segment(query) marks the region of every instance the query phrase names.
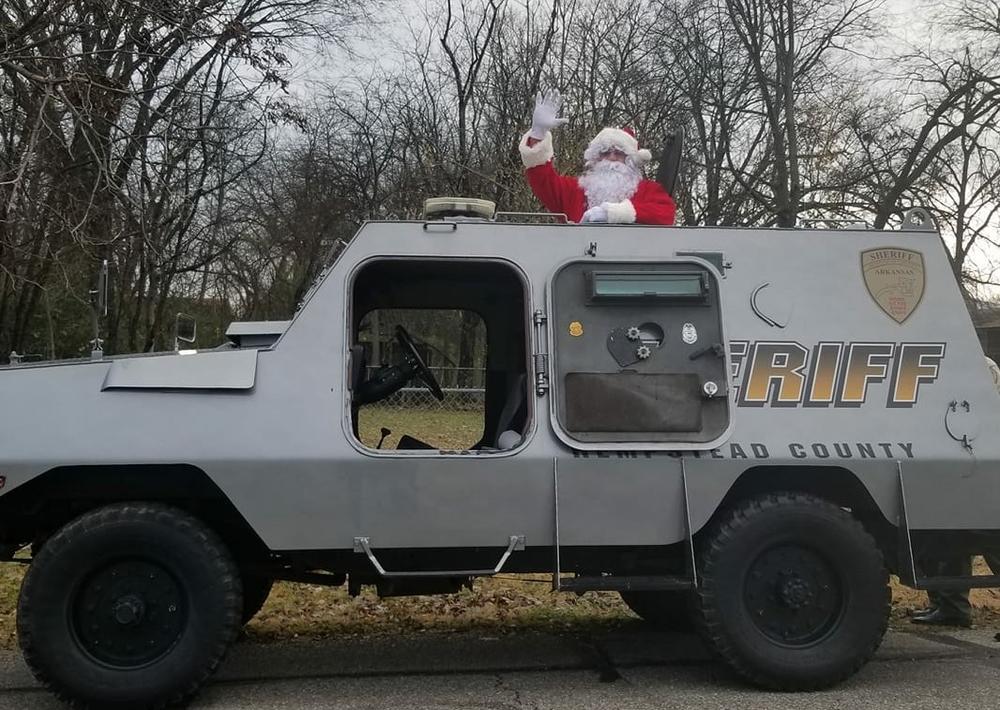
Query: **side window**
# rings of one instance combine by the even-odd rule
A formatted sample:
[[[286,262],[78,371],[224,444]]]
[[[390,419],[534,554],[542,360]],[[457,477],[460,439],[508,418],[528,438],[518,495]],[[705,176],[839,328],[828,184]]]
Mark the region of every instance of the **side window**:
[[[358,407],[356,423],[358,437],[367,447],[387,449],[408,448],[429,448],[449,450],[469,450],[484,438],[487,335],[484,320],[474,311],[455,309],[406,309],[389,308],[370,311],[360,321],[356,342],[364,350],[360,354],[364,372],[359,374],[361,380],[367,380],[406,358],[408,347],[399,338],[400,325],[412,342],[417,354],[438,384],[443,397],[440,401],[421,379],[415,378],[388,396]],[[384,428],[391,431],[382,441]]]

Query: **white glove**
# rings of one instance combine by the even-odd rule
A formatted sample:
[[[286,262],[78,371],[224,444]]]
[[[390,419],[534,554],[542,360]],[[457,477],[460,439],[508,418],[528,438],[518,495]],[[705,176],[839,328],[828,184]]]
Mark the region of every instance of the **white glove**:
[[[558,117],[562,103],[562,99],[558,90],[553,89],[544,94],[540,92],[537,93],[530,132],[530,136],[541,141],[549,131],[568,122],[569,118]]]
[[[606,223],[608,220],[608,213],[606,203],[601,204],[590,208],[582,215],[581,223],[585,223],[589,222],[594,223]]]

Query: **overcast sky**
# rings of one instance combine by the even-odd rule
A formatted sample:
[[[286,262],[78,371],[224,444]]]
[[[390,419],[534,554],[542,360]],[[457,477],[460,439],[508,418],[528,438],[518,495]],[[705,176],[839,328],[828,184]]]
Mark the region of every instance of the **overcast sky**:
[[[307,101],[323,92],[325,87],[340,81],[362,80],[377,68],[390,69],[400,64],[398,47],[412,45],[412,29],[425,30],[424,14],[428,8],[444,7],[444,0],[421,2],[417,0],[390,2],[379,15],[378,23],[368,26],[353,44],[354,57],[341,50],[310,44],[299,47],[292,57],[296,66],[288,92],[299,98]],[[941,2],[926,0],[885,0],[882,10],[886,30],[864,50],[874,58],[897,55],[915,48],[926,49],[937,44],[951,41],[950,37],[938,31],[930,16],[941,7]],[[980,266],[1000,259],[991,247],[990,253],[980,251],[973,260]],[[993,297],[1000,295],[1000,288],[990,291]],[[859,62],[871,62],[868,58],[859,57]],[[569,91],[573,87],[560,87]]]

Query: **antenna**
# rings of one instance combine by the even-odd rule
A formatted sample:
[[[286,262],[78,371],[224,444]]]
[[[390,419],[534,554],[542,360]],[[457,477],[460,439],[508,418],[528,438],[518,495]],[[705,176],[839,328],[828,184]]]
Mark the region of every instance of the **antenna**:
[[[100,336],[100,319],[106,316],[108,311],[108,259],[103,259],[99,270],[96,288],[89,290],[92,310],[92,324],[94,336],[92,342],[91,359],[98,360],[103,359],[103,342]]]

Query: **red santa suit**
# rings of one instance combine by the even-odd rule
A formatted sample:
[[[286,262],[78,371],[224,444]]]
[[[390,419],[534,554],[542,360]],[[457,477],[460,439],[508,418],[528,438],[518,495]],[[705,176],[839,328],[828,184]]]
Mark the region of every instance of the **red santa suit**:
[[[551,212],[564,213],[571,222],[579,222],[587,209],[596,205],[589,204],[587,193],[578,178],[559,174],[552,164],[554,153],[551,133],[547,133],[543,139],[537,140],[527,133],[522,137],[519,147],[527,180],[537,198]],[[632,223],[673,225],[675,216],[675,203],[669,194],[656,181],[640,179],[632,195],[620,201],[605,203],[608,223]],[[589,162],[597,160],[600,154],[609,148],[621,150],[629,156],[636,168],[651,158],[648,150],[639,150],[634,137],[621,129],[604,128],[585,151],[585,159]]]

